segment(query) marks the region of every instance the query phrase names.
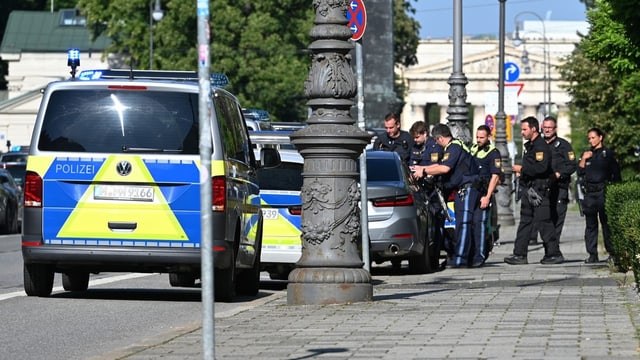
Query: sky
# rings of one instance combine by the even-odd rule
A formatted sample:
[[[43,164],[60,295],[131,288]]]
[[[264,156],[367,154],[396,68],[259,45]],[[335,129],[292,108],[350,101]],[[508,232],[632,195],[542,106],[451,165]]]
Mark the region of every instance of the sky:
[[[516,15],[519,21],[526,20],[537,20],[536,15],[523,14],[517,15],[524,11],[533,12],[545,20],[568,21],[586,21],[585,5],[578,0],[505,0],[505,28],[508,35],[515,27],[515,19]],[[453,0],[419,0],[411,2],[416,11],[414,18],[421,24],[420,38],[424,39],[431,38],[453,38]],[[499,31],[499,24],[500,4],[498,0],[462,0],[463,35],[493,34],[497,36]]]

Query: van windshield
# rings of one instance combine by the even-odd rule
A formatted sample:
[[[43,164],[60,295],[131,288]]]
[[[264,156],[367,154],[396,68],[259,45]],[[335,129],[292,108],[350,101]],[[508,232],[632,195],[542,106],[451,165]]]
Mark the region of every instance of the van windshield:
[[[198,94],[164,91],[139,91],[104,89],[95,90],[60,90],[52,93],[46,111],[37,148],[42,151],[117,153],[133,152],[199,154],[198,141]]]

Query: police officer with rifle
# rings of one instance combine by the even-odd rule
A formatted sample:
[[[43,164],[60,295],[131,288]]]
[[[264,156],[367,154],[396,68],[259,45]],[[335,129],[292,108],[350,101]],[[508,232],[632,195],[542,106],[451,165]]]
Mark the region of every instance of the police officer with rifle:
[[[420,178],[414,178],[415,182],[424,192],[426,197],[429,201],[429,209],[433,219],[430,223],[433,227],[435,239],[439,249],[444,248],[449,254],[449,248],[445,242],[444,231],[444,218],[449,216],[444,198],[442,194],[441,184],[433,177],[424,176]],[[408,131],[413,138],[414,145],[411,150],[410,161],[410,168],[415,165],[424,166],[438,163],[443,156],[443,150],[430,135],[425,121],[416,121]]]
[[[520,265],[527,264],[528,244],[532,229],[538,228],[544,244],[545,255],[539,263],[544,264],[559,264],[563,262],[564,258],[560,250],[551,213],[550,194],[557,183],[551,179],[554,175],[551,165],[551,149],[539,134],[539,123],[535,117],[529,116],[521,121],[521,134],[526,141],[524,148],[521,165],[513,165],[512,170],[519,175],[519,181],[520,189],[518,194],[521,198],[520,221],[517,230],[513,253],[512,255],[504,258],[505,263],[513,265]]]
[[[421,178],[427,176],[441,176],[445,193],[455,192],[454,203],[454,210],[456,219],[455,242],[452,256],[447,261],[447,266],[456,268],[464,266],[476,267],[482,266],[484,257],[477,248],[472,255],[473,230],[473,221],[474,213],[478,208],[480,194],[477,186],[478,180],[478,169],[472,155],[465,149],[465,145],[459,139],[454,139],[448,126],[444,124],[436,124],[432,130],[432,135],[435,140],[445,150],[440,163],[426,166],[414,165],[414,177]],[[470,257],[474,260],[469,262]]]

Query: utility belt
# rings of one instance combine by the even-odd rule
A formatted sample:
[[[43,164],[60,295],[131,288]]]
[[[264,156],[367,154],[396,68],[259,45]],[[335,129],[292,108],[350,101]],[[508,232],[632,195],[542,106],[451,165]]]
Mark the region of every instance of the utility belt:
[[[586,183],[586,181],[583,185],[583,189],[585,193],[593,193],[603,191],[606,185],[605,183]]]

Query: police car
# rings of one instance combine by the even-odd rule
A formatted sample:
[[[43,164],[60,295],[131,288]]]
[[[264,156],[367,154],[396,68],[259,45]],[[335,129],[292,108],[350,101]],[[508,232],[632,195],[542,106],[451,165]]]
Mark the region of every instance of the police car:
[[[101,272],[168,272],[171,286],[193,286],[200,276],[201,238],[200,187],[203,176],[211,176],[213,212],[211,220],[215,271],[215,294],[217,300],[231,301],[237,293],[255,295],[259,285],[262,215],[256,173],[257,165],[238,100],[222,87],[227,79],[223,76],[212,76],[211,104],[214,111],[210,119],[212,157],[210,170],[201,168],[199,150],[199,88],[197,72],[180,72],[117,70],[82,71],[77,78],[50,83],[45,90],[34,127],[26,169],[22,249],[24,264],[24,289],[28,296],[47,296],[51,295],[54,273],[61,273],[63,288],[68,291],[83,291],[88,289],[89,274]],[[79,63],[79,52],[70,50],[69,64],[73,75]],[[277,165],[278,155],[264,156]]]
[[[303,158],[290,142],[289,136],[293,132],[281,131],[250,132],[251,142],[259,148],[270,147],[278,149],[281,161],[278,167],[258,169],[258,175],[264,222],[261,265],[263,271],[268,272],[272,280],[286,280],[300,258],[302,253],[301,234],[301,209],[302,201],[300,195],[303,182],[302,174],[304,162]],[[256,156],[260,156],[258,151],[256,149]]]

